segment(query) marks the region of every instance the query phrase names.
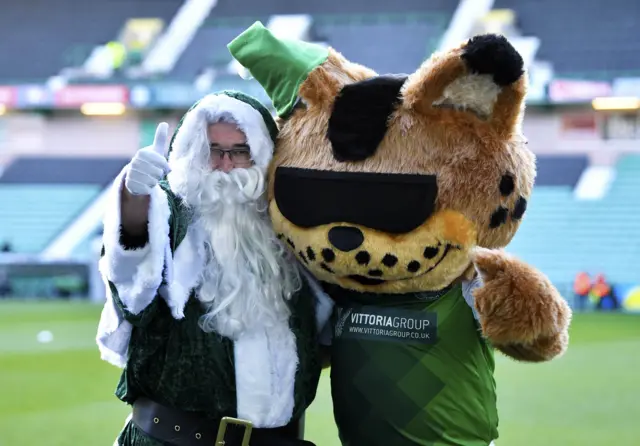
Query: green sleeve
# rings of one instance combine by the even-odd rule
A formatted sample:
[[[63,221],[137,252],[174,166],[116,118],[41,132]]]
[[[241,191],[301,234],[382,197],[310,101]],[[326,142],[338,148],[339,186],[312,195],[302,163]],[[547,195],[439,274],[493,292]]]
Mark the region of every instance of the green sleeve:
[[[171,190],[167,182],[163,181],[160,185],[166,195],[170,210],[169,229],[170,246],[172,254],[183,239],[186,234],[187,224],[187,209],[182,202]],[[143,327],[148,325],[158,311],[158,305],[159,295],[157,293],[151,302],[143,310],[136,314],[129,312],[119,296],[118,291],[114,283],[108,281],[110,290],[115,304],[118,310],[128,322],[137,327]],[[143,247],[148,243],[149,239],[147,232],[143,236],[133,237],[121,232],[121,244],[126,249],[134,249]],[[162,286],[166,283],[163,277]],[[104,247],[101,254],[104,255]]]

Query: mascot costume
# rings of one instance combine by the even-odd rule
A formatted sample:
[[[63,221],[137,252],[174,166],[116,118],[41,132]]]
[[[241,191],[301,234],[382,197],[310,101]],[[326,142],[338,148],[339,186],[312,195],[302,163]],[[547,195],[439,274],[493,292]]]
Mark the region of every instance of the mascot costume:
[[[370,69],[349,61],[333,49],[307,42],[278,39],[258,21],[229,44],[230,52],[266,90],[278,114],[280,131],[270,171],[269,211],[276,232],[320,283],[334,305],[329,331],[332,393],[335,417],[342,444],[351,446],[426,445],[488,446],[498,437],[494,349],[520,361],[543,362],[566,351],[571,313],[567,304],[544,274],[502,251],[514,236],[525,213],[535,176],[535,159],[520,131],[527,83],[522,58],[502,35],[480,35],[449,51],[435,54],[412,74],[379,75]]]

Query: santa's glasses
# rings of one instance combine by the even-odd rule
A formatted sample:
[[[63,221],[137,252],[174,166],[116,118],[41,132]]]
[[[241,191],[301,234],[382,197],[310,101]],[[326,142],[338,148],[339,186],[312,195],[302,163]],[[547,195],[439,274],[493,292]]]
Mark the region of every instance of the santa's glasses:
[[[236,164],[246,164],[251,162],[251,155],[249,147],[245,145],[243,146],[235,146],[231,149],[222,149],[217,146],[212,145],[210,150],[210,154],[211,160],[215,163],[221,163],[225,155],[229,157],[230,161]]]

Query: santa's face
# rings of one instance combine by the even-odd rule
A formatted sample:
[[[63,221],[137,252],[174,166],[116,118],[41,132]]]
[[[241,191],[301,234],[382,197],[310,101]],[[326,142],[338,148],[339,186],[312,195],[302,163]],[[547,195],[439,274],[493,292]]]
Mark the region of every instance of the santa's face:
[[[211,168],[215,170],[218,169],[226,173],[230,172],[233,168],[247,168],[253,165],[250,149],[245,135],[234,123],[219,122],[208,126],[207,133],[210,151],[210,155],[209,159]]]

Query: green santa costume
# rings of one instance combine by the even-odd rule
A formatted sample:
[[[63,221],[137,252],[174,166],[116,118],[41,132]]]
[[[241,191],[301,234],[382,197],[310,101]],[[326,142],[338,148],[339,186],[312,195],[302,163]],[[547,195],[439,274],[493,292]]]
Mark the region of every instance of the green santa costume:
[[[493,350],[482,337],[473,305],[472,289],[480,284],[480,278],[470,282],[458,283],[440,291],[402,294],[361,293],[328,283],[322,285],[334,303],[333,317],[323,334],[323,343],[331,344],[331,383],[335,419],[343,446],[384,446],[447,445],[488,446],[497,436],[497,418]],[[328,58],[328,49],[320,45],[277,38],[258,22],[227,45],[232,54],[266,90],[280,116],[286,119],[298,100],[299,88],[310,73]]]
[[[116,443],[120,445],[213,444],[221,417],[235,417],[252,422],[255,436],[262,429],[295,427],[314,398],[320,371],[316,340],[317,326],[323,326],[330,313],[314,296],[321,292],[313,280],[303,274],[300,289],[287,302],[290,313],[288,320],[269,328],[245,329],[232,337],[203,331],[199,322],[206,310],[197,297],[206,261],[202,228],[181,195],[188,175],[173,172],[151,191],[147,234],[143,240],[135,240],[121,232],[120,211],[120,193],[127,171],[126,167],[115,181],[105,214],[104,227],[104,243],[100,267],[107,289],[107,299],[98,328],[97,341],[103,359],[123,369],[116,391],[117,397],[134,407]],[[192,107],[183,118],[171,140],[169,162],[171,167],[181,162],[196,135],[205,135],[207,124],[224,115],[231,118],[245,134],[255,165],[265,172],[272,156],[277,129],[268,111],[252,98],[237,92],[224,92],[206,96]]]

